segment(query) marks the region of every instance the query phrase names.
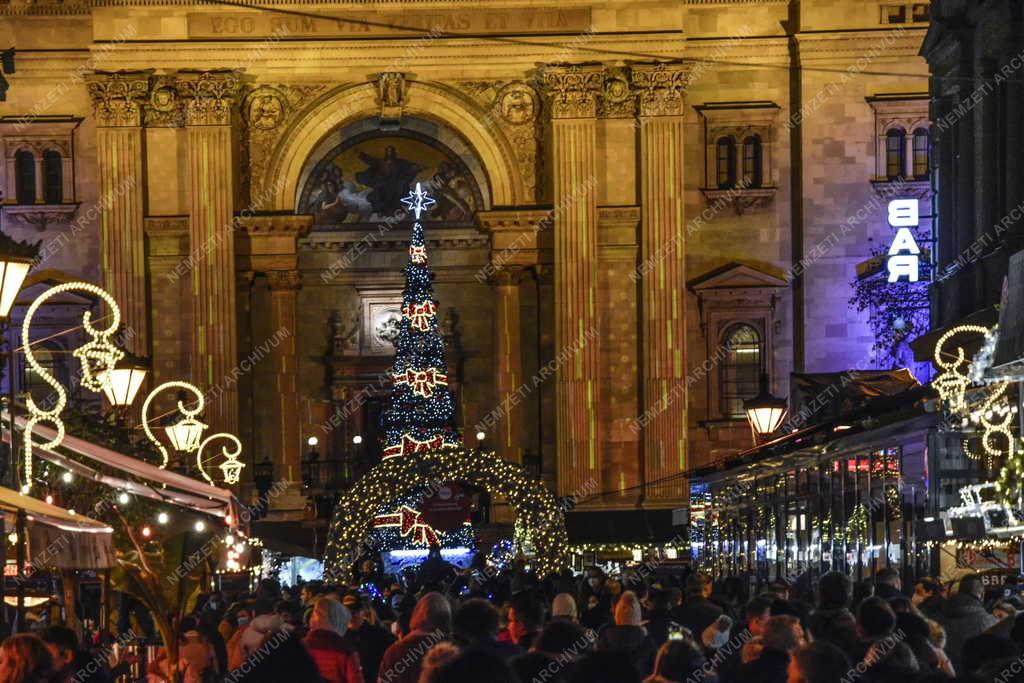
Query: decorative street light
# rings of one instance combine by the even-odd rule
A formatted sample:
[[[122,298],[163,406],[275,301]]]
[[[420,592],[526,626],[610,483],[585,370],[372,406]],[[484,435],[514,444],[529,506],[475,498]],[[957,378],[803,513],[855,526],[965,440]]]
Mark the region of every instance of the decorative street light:
[[[149,369],[147,360],[125,352],[124,357],[119,360],[113,369],[108,372],[104,382],[104,394],[111,405],[117,408],[123,408],[132,404],[147,375]]]
[[[180,414],[179,419],[164,425],[164,429],[173,448],[179,452],[191,453],[199,449],[201,436],[207,425],[197,419],[205,405],[202,393],[195,385],[180,381],[170,381],[162,384],[153,389],[144,401],[141,412],[142,427],[147,437],[161,453],[162,461],[159,466],[162,469],[166,468],[170,458],[166,448],[160,440],[156,438],[149,426],[149,406],[157,395],[165,389],[175,388],[179,390],[177,397],[177,407]],[[185,392],[193,393],[195,406],[190,408],[185,404]]]
[[[13,307],[16,297],[20,290],[38,252],[38,245],[31,245],[17,241],[5,234],[0,233],[0,318],[7,319]]]
[[[760,392],[756,397],[744,401],[743,408],[755,436],[765,437],[774,433],[779,429],[786,414],[788,405],[786,400],[772,395],[769,390],[767,373],[762,373],[760,380]]]

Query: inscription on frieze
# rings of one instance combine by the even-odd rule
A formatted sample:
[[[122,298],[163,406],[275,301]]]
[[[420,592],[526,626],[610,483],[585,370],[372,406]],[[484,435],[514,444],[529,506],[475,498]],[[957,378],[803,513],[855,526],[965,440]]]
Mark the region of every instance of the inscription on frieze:
[[[275,16],[259,12],[190,13],[188,17],[189,37],[194,38],[247,37],[259,38],[265,37],[386,36],[417,36],[429,31],[473,34],[500,33],[577,33],[591,30],[590,9],[531,8],[529,12],[516,12],[504,10],[478,10],[412,11],[399,13],[318,11],[318,16]]]

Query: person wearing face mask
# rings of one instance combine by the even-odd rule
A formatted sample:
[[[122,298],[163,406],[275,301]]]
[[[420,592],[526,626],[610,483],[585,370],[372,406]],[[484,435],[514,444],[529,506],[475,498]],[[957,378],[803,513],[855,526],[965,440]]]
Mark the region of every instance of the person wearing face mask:
[[[923,614],[931,619],[936,619],[942,614],[944,601],[942,593],[942,585],[936,580],[930,577],[923,577],[916,582],[914,593],[911,598],[911,603]]]
[[[606,581],[606,574],[598,567],[594,566],[587,569],[585,581],[581,589],[579,605],[582,609],[579,622],[589,628],[596,630],[609,621],[611,614],[611,601],[605,585]]]

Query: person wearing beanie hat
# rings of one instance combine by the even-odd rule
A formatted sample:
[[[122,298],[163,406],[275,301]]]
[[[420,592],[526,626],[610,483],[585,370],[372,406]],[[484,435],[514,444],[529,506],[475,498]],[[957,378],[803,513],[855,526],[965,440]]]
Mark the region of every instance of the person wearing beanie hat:
[[[641,606],[635,592],[625,591],[620,596],[614,607],[614,624],[604,626],[599,632],[596,649],[600,651],[610,651],[619,652],[628,657],[641,677],[646,676],[653,670],[657,648],[653,640],[641,625],[642,615]]]
[[[575,623],[578,621],[578,615],[576,602],[572,595],[568,593],[559,593],[554,598],[552,602],[551,613],[551,621],[565,621]]]
[[[351,616],[350,611],[338,601],[330,598],[323,597],[314,601],[310,619],[310,630],[304,642],[307,650],[315,662],[324,680],[330,683],[364,683],[362,671],[358,654],[348,641],[344,639]]]

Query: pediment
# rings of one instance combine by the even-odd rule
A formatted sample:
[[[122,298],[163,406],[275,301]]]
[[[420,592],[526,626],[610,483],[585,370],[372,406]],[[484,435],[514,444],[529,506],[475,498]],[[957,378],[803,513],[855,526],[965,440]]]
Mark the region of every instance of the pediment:
[[[781,278],[749,266],[737,263],[731,263],[711,271],[690,281],[689,288],[699,295],[718,290],[734,290],[767,288],[774,289],[780,289],[788,287],[788,282]]]

